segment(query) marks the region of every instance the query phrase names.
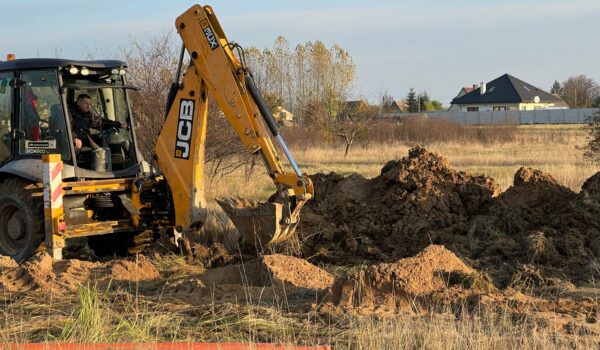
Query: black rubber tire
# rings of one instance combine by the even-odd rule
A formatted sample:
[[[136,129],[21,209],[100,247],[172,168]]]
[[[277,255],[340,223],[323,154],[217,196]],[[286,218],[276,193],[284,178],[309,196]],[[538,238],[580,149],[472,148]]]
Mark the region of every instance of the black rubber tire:
[[[34,254],[43,240],[45,235],[44,226],[43,193],[41,188],[34,184],[19,178],[9,178],[0,183],[0,254],[12,257],[16,262],[21,262],[27,259]]]

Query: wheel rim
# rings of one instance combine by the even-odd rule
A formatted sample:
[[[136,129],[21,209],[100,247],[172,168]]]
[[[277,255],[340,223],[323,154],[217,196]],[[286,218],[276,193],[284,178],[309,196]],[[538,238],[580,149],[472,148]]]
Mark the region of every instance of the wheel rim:
[[[6,204],[0,208],[0,242],[2,249],[8,255],[15,256],[27,248],[27,228],[26,223],[20,212],[19,208],[10,204]]]

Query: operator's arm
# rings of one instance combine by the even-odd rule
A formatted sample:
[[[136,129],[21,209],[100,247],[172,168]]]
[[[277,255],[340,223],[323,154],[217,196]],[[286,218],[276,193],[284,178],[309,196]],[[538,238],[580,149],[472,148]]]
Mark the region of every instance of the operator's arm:
[[[107,119],[103,119],[103,120],[101,123],[101,128],[104,130],[115,128],[127,129],[127,124],[119,121],[116,121]]]
[[[106,119],[99,115],[94,113],[91,113],[91,128],[93,128],[99,130],[105,130],[113,128],[123,128],[123,129],[127,128],[127,124],[114,120]]]

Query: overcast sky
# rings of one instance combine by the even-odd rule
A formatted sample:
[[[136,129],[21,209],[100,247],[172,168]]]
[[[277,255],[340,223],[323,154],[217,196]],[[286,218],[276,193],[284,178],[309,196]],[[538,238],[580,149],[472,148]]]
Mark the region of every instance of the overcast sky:
[[[570,76],[584,74],[600,82],[600,0],[478,0],[424,0],[420,1],[364,0],[278,0],[216,0],[211,3],[229,39],[245,46],[270,47],[279,34],[285,36],[292,46],[309,41],[320,40],[329,46],[336,43],[348,51],[356,64],[358,75],[354,93],[374,101],[386,90],[396,98],[404,98],[409,88],[428,91],[431,97],[447,105],[463,86],[491,80],[506,72],[547,91],[555,80],[564,81]],[[0,56],[13,52],[19,57],[55,57],[57,53],[66,58],[83,58],[90,52],[99,58],[108,58],[135,38],[172,29],[175,18],[195,2],[178,0],[128,1],[122,0],[82,1],[0,0],[0,33]]]

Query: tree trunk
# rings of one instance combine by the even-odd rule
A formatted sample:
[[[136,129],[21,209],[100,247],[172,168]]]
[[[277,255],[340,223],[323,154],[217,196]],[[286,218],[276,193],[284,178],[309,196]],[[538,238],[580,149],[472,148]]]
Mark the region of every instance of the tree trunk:
[[[349,137],[347,133],[343,136],[345,136],[346,146],[345,148],[344,159],[346,158],[349,152],[349,150],[351,146],[352,145],[356,130],[354,130]]]
[[[350,141],[346,140],[346,145],[345,149],[344,158],[346,158],[349,152],[349,150],[353,140],[352,139],[348,140]]]

